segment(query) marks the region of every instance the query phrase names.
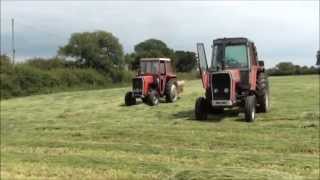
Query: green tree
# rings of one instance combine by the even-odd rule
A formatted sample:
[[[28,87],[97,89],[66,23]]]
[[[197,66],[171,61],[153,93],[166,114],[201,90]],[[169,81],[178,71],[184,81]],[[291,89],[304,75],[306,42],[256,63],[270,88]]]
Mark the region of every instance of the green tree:
[[[194,52],[184,51],[176,51],[175,53],[176,59],[175,63],[176,69],[177,71],[182,72],[189,72],[195,69],[197,61],[196,60],[196,54]]]
[[[100,71],[106,72],[110,72],[112,70],[117,69],[121,69],[124,64],[123,50],[122,46],[119,42],[118,38],[117,38],[112,34],[108,32],[102,31],[97,31],[93,32],[89,32],[77,33],[72,34],[67,45],[59,49],[58,54],[74,58],[79,67],[89,67],[94,68]]]
[[[175,55],[174,51],[167,46],[163,41],[155,39],[148,39],[135,45],[134,49],[135,51],[134,59],[131,63],[132,70],[133,69],[137,69],[139,66],[139,59],[145,57],[163,57],[170,58],[172,62],[173,66],[175,63]]]
[[[280,74],[285,75],[290,75],[295,74],[296,69],[295,65],[291,62],[281,62],[277,64],[276,67],[277,70]]]
[[[125,64],[129,66],[127,67],[130,69],[136,69],[131,66],[134,64],[136,55],[135,53],[127,53],[129,54],[125,54],[124,59]]]

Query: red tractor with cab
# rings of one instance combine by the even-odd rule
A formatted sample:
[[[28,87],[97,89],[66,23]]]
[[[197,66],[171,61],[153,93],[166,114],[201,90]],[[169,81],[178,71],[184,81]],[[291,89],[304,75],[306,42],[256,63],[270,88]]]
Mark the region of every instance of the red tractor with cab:
[[[174,102],[177,100],[179,91],[178,82],[175,74],[172,70],[170,58],[140,58],[140,66],[139,71],[135,78],[132,79],[132,91],[127,92],[125,96],[125,104],[128,106],[136,104],[136,99],[141,98],[143,102],[144,102],[152,106],[157,105],[160,97],[165,97],[166,102]]]
[[[205,96],[197,98],[195,105],[195,118],[198,120],[206,120],[209,113],[219,113],[223,112],[224,108],[228,108],[239,107],[240,112],[244,110],[245,120],[249,122],[253,122],[256,116],[256,112],[268,112],[270,108],[269,91],[269,85],[268,78],[266,74],[263,61],[259,61],[256,48],[254,43],[246,38],[223,38],[213,40],[211,61],[207,61],[204,44],[202,43],[197,43],[197,48],[199,64],[199,69],[202,81],[203,87],[205,90]]]

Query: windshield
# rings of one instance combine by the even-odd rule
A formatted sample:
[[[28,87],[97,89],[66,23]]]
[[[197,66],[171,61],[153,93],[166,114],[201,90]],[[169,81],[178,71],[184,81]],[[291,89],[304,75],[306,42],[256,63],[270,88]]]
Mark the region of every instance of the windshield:
[[[158,72],[158,66],[159,62],[157,61],[141,61],[140,64],[140,70],[141,74],[146,74],[148,73],[153,74],[157,74]]]
[[[246,45],[226,45],[223,49],[223,45],[214,45],[213,47],[212,66],[213,69],[221,69],[224,65],[224,68],[247,68],[248,66],[247,49]]]

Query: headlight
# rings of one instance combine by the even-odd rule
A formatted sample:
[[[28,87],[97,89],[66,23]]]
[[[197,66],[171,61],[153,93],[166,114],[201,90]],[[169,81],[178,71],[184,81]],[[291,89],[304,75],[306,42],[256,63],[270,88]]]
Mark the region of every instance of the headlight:
[[[218,89],[216,87],[214,90],[214,93],[218,93]]]
[[[224,93],[228,93],[229,91],[229,89],[228,88],[224,88]]]

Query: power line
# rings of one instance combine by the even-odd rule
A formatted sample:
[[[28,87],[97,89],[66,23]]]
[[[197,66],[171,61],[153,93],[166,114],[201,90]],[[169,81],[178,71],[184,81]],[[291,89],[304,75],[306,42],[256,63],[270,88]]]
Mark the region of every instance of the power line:
[[[20,25],[32,30],[32,31],[41,32],[39,33],[44,34],[47,36],[51,38],[58,39],[62,39],[64,40],[68,38],[62,36],[62,35],[55,33],[51,33],[50,31],[43,27],[39,26],[35,26],[18,21],[15,19],[13,19],[1,18],[1,31],[4,30],[3,27],[3,25],[8,28],[7,30],[9,30],[6,32],[10,32],[8,27],[10,27],[5,25],[6,24],[10,24],[9,21],[10,19],[11,24],[10,28],[11,32],[11,44],[12,58],[12,62],[15,63],[16,50],[15,45],[15,31],[16,25]],[[10,38],[10,36],[4,36],[3,38],[5,38],[1,40],[1,44],[4,43],[4,45],[7,44],[7,47],[9,46]],[[9,48],[6,49],[7,52],[10,51]],[[1,54],[4,49],[3,50],[1,46]],[[9,38],[6,41],[6,38],[5,37]],[[8,21],[5,23],[3,22]],[[22,37],[24,37],[23,35]],[[2,34],[1,35],[2,37]]]
[[[63,34],[53,33],[42,26],[35,26],[35,25],[23,22],[17,21],[17,19],[13,19],[1,18],[1,40],[0,53],[3,54],[8,54],[8,55],[12,54],[12,63],[14,64],[16,60],[16,55],[17,53],[15,45],[17,40],[19,45],[18,50],[19,52],[19,47],[27,47],[26,43],[30,41],[36,41],[40,39],[39,35],[43,37],[48,37],[51,39],[59,40],[63,41],[67,40],[67,35],[63,36]],[[45,42],[46,44],[50,44],[56,47],[58,47],[63,44],[60,42],[50,40],[46,41],[48,42],[40,40],[39,42]],[[25,31],[28,31],[33,32],[30,37]],[[2,31],[6,31],[3,34]],[[49,42],[54,42],[53,44]],[[22,42],[21,40],[20,38],[22,38]],[[33,37],[36,36],[35,38]]]
[[[51,37],[53,38],[66,39],[66,37],[60,35],[60,34],[49,32],[50,30],[40,26],[35,26],[17,21],[16,19],[14,20],[15,26],[16,24],[21,25],[28,28],[28,29],[32,29],[32,30],[46,34],[46,35]],[[6,18],[5,18],[1,18],[1,20],[10,20]],[[11,23],[12,25],[12,19],[10,19]],[[12,26],[11,24],[11,28],[12,30]]]

